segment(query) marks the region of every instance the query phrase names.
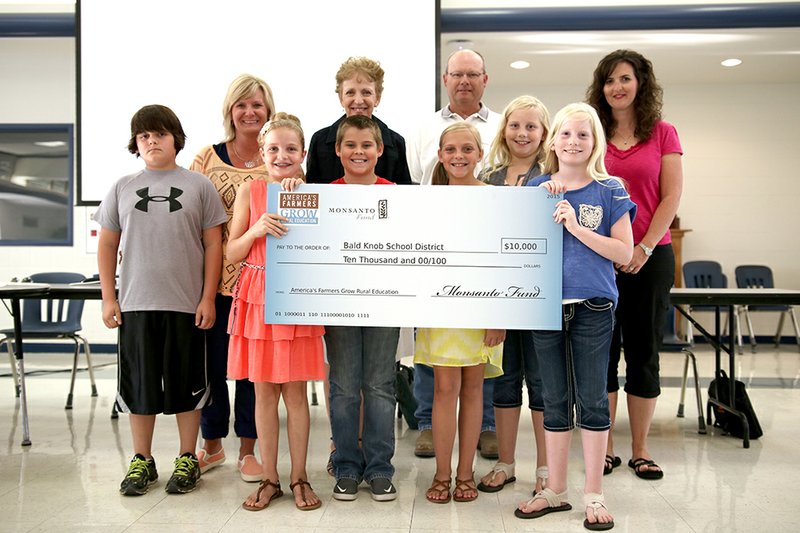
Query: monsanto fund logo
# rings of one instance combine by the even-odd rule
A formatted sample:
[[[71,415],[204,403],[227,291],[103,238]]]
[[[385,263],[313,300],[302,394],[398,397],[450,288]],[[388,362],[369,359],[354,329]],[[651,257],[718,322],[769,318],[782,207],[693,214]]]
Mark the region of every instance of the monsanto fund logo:
[[[281,192],[279,198],[279,214],[288,219],[287,225],[315,225],[319,224],[319,193],[295,193]]]

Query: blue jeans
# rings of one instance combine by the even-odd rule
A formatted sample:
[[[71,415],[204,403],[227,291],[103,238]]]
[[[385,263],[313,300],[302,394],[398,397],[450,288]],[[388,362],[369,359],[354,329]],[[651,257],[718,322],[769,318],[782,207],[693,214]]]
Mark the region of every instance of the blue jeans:
[[[586,430],[603,431],[611,428],[606,387],[610,345],[614,324],[613,302],[605,298],[593,298],[577,303],[563,305],[562,331],[548,331],[538,330],[533,332],[534,342],[544,387],[544,427],[550,431],[569,431],[575,427],[573,407],[577,413],[578,426]]]
[[[522,385],[524,377],[528,393],[528,408],[537,411],[544,411],[544,402],[542,392],[542,383],[531,330],[507,330],[503,348],[503,374],[495,379],[493,404],[495,408],[514,408],[522,406]]]
[[[418,403],[414,414],[419,423],[419,431],[432,428],[432,409],[434,390],[433,367],[415,363],[414,370],[413,394]],[[483,388],[483,417],[481,431],[495,431],[494,409],[492,404],[495,378],[484,379]]]
[[[232,297],[219,294],[215,297],[216,320],[214,326],[206,332],[206,346],[208,377],[212,400],[201,410],[201,434],[204,439],[218,439],[225,438],[229,432],[230,404],[227,380],[227,368],[229,336],[227,332],[228,317],[232,303]],[[239,437],[257,439],[254,415],[255,403],[254,384],[246,379],[235,381],[234,418],[234,432]]]
[[[395,358],[400,328],[337,326],[326,326],[325,338],[330,366],[329,378],[330,386],[330,414],[333,440],[336,446],[333,461],[334,474],[337,480],[345,478],[370,481],[376,478],[392,478],[395,470],[391,463],[395,447],[394,423],[395,399]],[[360,409],[362,393],[364,402],[363,443],[361,449],[358,444]]]

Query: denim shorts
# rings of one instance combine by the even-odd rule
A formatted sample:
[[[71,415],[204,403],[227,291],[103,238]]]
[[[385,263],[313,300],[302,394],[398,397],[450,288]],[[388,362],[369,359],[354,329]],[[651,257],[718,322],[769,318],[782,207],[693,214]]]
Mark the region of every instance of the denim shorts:
[[[533,332],[534,342],[543,384],[544,406],[544,427],[550,431],[568,431],[574,429],[577,416],[577,425],[583,429],[598,431],[609,430],[610,424],[607,390],[607,372],[610,346],[614,322],[613,302],[605,298],[593,298],[576,303],[563,304],[562,331],[548,331],[538,330]]]
[[[528,408],[537,411],[544,411],[544,405],[542,390],[542,382],[538,367],[538,362],[534,348],[534,344],[532,332],[528,330],[508,330],[506,336],[503,347],[503,374],[495,379],[493,398],[493,406],[497,408],[512,408],[521,407],[523,398],[522,389],[523,378],[526,384],[528,395]]]

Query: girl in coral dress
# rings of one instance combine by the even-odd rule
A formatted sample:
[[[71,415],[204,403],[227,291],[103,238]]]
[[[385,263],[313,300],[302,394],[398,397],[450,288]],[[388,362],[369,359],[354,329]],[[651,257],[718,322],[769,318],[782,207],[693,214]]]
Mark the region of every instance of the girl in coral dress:
[[[226,254],[234,263],[244,259],[236,285],[228,329],[230,336],[228,364],[228,377],[232,379],[248,379],[255,384],[256,405],[255,412],[259,448],[263,467],[263,478],[258,488],[242,505],[247,510],[263,510],[274,499],[283,495],[278,478],[277,465],[279,420],[277,403],[282,396],[287,412],[288,437],[291,461],[291,488],[298,510],[318,509],[322,504],[307,481],[306,464],[310,422],[306,391],[306,381],[324,379],[324,365],[323,326],[264,324],[264,295],[266,234],[278,239],[286,234],[285,218],[273,213],[266,213],[267,181],[255,180],[242,185],[237,193]],[[278,112],[264,127],[260,136],[261,153],[267,169],[268,181],[275,182],[301,175],[301,164],[305,156],[303,134],[298,118]]]

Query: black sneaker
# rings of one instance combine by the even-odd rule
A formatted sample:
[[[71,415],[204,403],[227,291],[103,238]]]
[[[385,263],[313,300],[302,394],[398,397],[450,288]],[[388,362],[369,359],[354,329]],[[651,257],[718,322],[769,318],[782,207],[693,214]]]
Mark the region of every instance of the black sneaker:
[[[333,490],[333,495],[334,499],[345,501],[354,501],[357,497],[359,483],[355,479],[347,478],[340,478],[337,482]]]
[[[140,454],[136,454],[131,461],[128,471],[120,486],[120,493],[127,496],[136,496],[145,494],[148,490],[150,485],[156,482],[158,476],[154,459],[146,459]]]
[[[194,490],[196,487],[201,475],[198,461],[194,454],[188,452],[175,459],[175,469],[165,488],[166,493],[177,494],[189,493]]]
[[[379,477],[373,479],[369,482],[371,490],[372,499],[376,501],[388,501],[395,500],[397,496],[397,491],[391,480],[392,479]]]

